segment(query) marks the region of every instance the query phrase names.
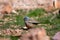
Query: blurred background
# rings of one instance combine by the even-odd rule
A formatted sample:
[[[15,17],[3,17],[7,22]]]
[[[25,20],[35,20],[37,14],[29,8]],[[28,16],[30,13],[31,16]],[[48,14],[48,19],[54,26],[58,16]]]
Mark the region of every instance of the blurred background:
[[[55,35],[55,33],[57,33],[58,31],[60,31],[60,0],[0,0],[0,37],[1,39],[0,40],[18,40],[20,38],[18,37],[20,34],[21,33],[21,30],[20,29],[21,27],[25,27],[24,20],[23,19],[26,16],[30,17],[30,18],[37,20],[38,22],[40,22],[40,25],[38,25],[36,27],[44,27],[46,30],[47,31],[47,34],[51,38]],[[17,33],[15,33],[15,30]],[[12,30],[10,31],[10,30]],[[18,31],[20,31],[18,32]],[[11,31],[12,31],[12,32]],[[51,39],[52,40],[52,39]]]

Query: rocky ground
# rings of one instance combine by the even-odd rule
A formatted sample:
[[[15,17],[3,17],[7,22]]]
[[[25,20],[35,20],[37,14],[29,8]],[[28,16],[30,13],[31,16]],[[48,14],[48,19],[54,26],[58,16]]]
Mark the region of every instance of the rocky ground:
[[[20,38],[19,38],[21,34],[22,34],[28,31],[26,31],[21,29],[23,27],[25,27],[24,20],[23,19],[25,16],[29,16],[31,18],[35,19],[35,20],[39,21],[41,24],[37,25],[36,28],[43,27],[47,31],[45,33],[48,34],[49,37],[52,38],[56,32],[60,31],[60,19],[59,18],[60,18],[60,16],[58,15],[59,13],[56,12],[51,12],[49,13],[43,10],[43,9],[35,9],[35,10],[31,10],[27,12],[27,10],[16,10],[17,11],[17,13],[10,13],[10,14],[0,14],[1,16],[0,16],[0,34],[2,38],[1,38],[1,40],[3,39],[3,40],[10,40],[11,39],[11,40],[18,40],[19,39],[20,40]],[[35,31],[32,30],[32,33],[34,34]],[[5,39],[6,37],[7,39]],[[42,36],[43,34],[41,36]],[[17,36],[19,36],[17,37]],[[34,29],[35,30],[35,29]],[[30,31],[31,31],[31,30]],[[29,32],[28,32],[29,33]],[[41,32],[42,33],[42,32]],[[39,33],[38,33],[39,34]],[[24,34],[25,35],[25,34]],[[48,39],[49,40],[49,39]]]

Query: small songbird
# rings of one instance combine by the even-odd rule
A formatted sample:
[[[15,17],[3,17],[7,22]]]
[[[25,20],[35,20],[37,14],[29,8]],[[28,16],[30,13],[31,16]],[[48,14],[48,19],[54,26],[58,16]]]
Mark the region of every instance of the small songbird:
[[[40,23],[36,21],[31,19],[30,18],[26,16],[25,18],[24,16],[24,21],[26,26],[28,29],[32,28],[36,25]]]

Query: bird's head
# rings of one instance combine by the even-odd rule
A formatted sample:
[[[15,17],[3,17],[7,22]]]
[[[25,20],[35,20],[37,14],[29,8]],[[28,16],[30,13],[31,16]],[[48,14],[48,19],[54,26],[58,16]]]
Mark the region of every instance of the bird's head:
[[[29,19],[30,18],[26,16],[25,18],[24,16],[24,21],[28,21]]]

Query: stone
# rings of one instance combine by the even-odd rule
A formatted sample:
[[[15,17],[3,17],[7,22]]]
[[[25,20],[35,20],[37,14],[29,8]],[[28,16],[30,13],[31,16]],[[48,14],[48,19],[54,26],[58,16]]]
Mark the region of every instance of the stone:
[[[28,32],[25,33],[21,35],[20,40],[50,40],[49,36],[47,36],[46,31],[44,28],[31,28],[33,29],[29,29]]]
[[[52,39],[55,40],[60,40],[60,32],[57,32],[53,37]]]

